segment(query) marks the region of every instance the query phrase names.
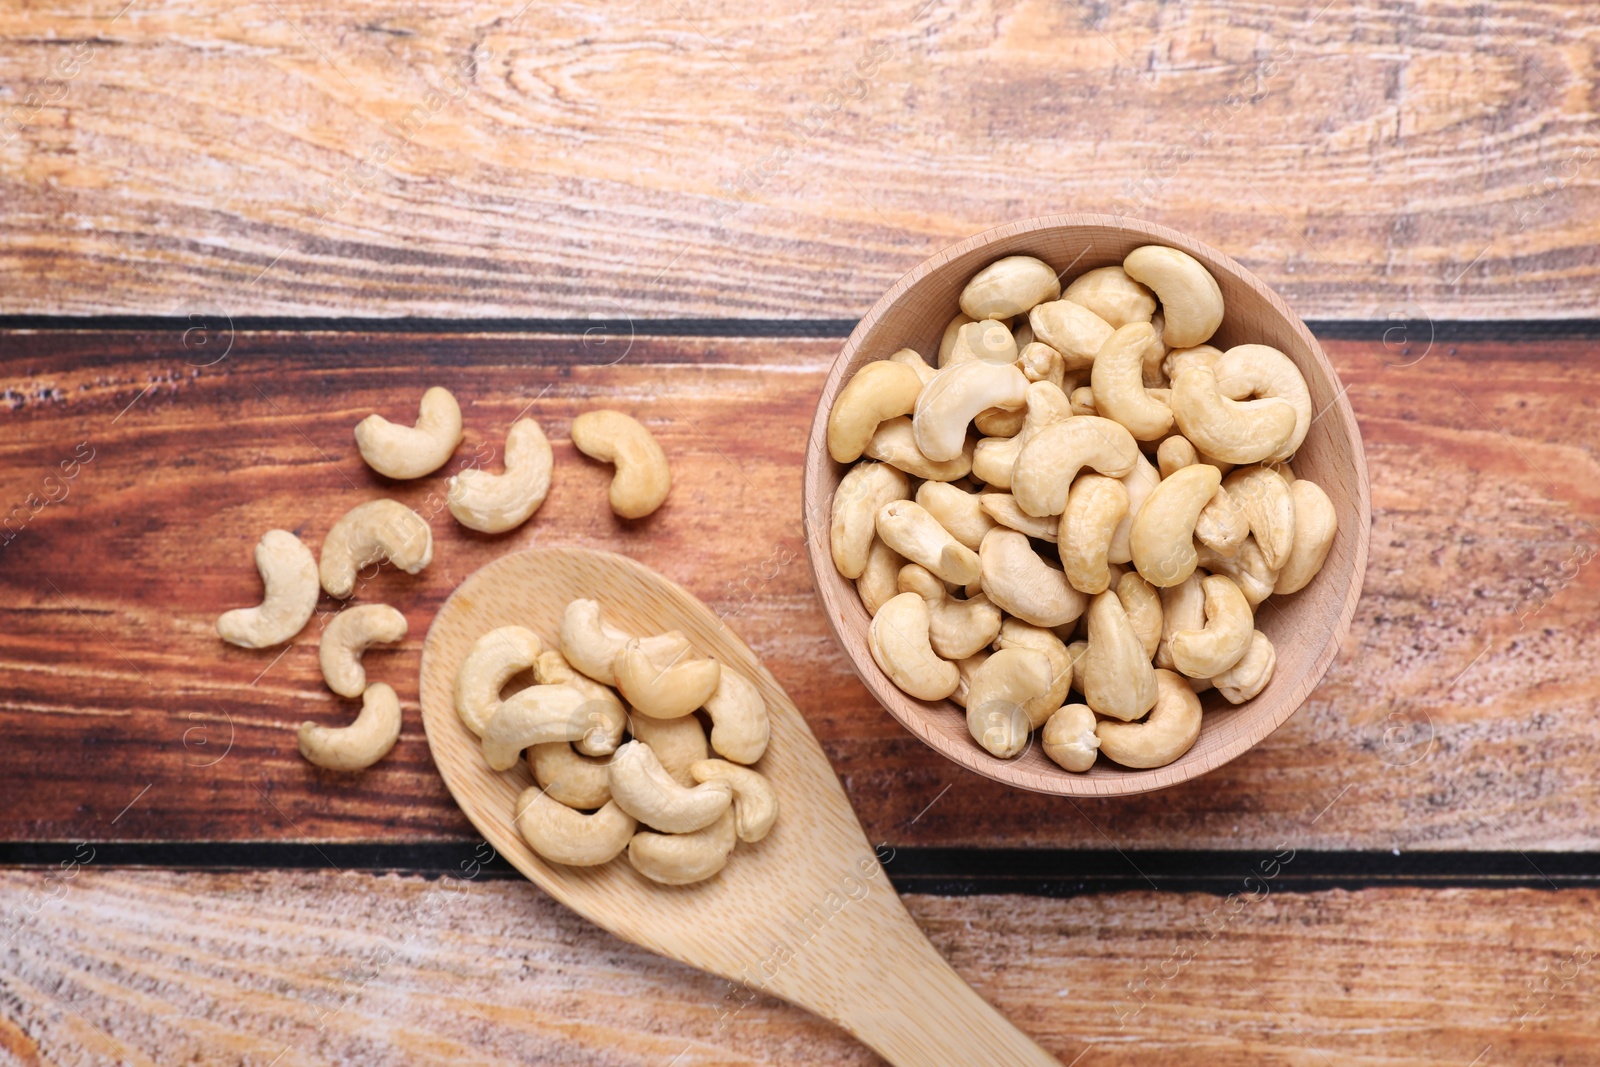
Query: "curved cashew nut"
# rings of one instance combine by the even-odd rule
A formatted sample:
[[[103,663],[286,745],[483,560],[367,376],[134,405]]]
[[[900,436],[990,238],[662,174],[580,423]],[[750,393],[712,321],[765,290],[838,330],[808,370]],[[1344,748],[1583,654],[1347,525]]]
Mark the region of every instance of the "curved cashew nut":
[[[330,596],[343,600],[353,594],[358,572],[368,566],[385,559],[407,573],[416,575],[431,562],[433,544],[431,530],[426,520],[411,509],[393,499],[378,499],[358,505],[337,520],[324,539],[319,569],[321,585]]]
[[[1203,628],[1176,630],[1171,641],[1171,654],[1177,671],[1191,678],[1209,679],[1233,667],[1247,651],[1254,630],[1252,609],[1237,585],[1225,575],[1208,575],[1202,582],[1206,622]]]
[[[751,843],[760,841],[767,835],[777,818],[779,807],[777,794],[766,777],[751,769],[721,760],[706,760],[694,764],[690,771],[697,781],[703,783],[715,781],[725,782],[732,791],[732,807],[736,834],[740,840]]]
[[[462,438],[462,417],[458,403],[449,391],[441,387],[432,387],[425,391],[420,404],[419,415],[414,427],[393,424],[378,414],[369,415],[357,424],[354,431],[355,441],[363,460],[375,471],[393,479],[414,479],[434,472],[446,463]]]
[[[1225,396],[1218,387],[1214,371],[1206,366],[1192,365],[1184,368],[1173,382],[1171,403],[1174,417],[1181,431],[1201,453],[1235,464],[1252,463],[1270,458],[1289,440],[1295,429],[1296,413],[1292,403],[1275,397],[1240,402]]]
[[[1228,489],[1226,478],[1197,516],[1194,536],[1198,541],[1220,555],[1233,556],[1251,533],[1249,516]]]
[[[922,506],[910,500],[896,500],[884,505],[877,514],[877,535],[892,549],[905,558],[926,568],[942,580],[964,585],[977,580],[981,572],[980,556],[958,541]]]
[[[1071,704],[1060,707],[1045,723],[1041,737],[1041,745],[1047,757],[1065,769],[1076,772],[1087,772],[1096,760],[1100,744],[1096,729],[1097,720],[1092,710],[1085,704]]]
[[[916,564],[909,564],[899,571],[897,586],[900,592],[912,592],[922,597],[927,604],[930,618],[930,644],[934,652],[942,658],[953,661],[963,659],[990,645],[1000,633],[1001,611],[981,593],[967,600],[958,600],[949,596],[943,583],[928,570]]]
[[[766,703],[755,683],[740,673],[725,667],[721,671],[718,686],[704,706],[713,723],[710,738],[711,747],[725,759],[744,764],[755,763],[764,753],[770,740],[770,724]]]
[[[1143,383],[1143,353],[1156,335],[1148,322],[1133,322],[1117,329],[1105,343],[1097,355],[1091,371],[1090,384],[1097,413],[1123,425],[1137,440],[1152,441],[1159,439],[1171,429],[1173,418],[1170,406],[1153,396]]]
[[[1039,728],[1065,701],[1073,679],[1073,662],[1066,646],[1056,634],[1047,628],[1035,626],[1020,619],[1005,618],[994,646],[997,651],[1013,648],[1025,648],[1044,654],[1049,664],[1050,684],[1044,695],[1024,704],[1023,709],[1029,719],[1031,728]]]
[[[1199,560],[1193,542],[1193,531],[1200,512],[1220,485],[1221,476],[1217,469],[1205,463],[1179,469],[1156,486],[1133,521],[1130,537],[1132,560],[1138,572],[1155,586],[1168,587],[1180,583],[1192,573]]]
[[[937,656],[932,649],[929,635],[930,617],[925,601],[917,593],[907,592],[896,595],[884,604],[874,616],[869,631],[869,650],[875,662],[898,688],[917,699],[931,701],[945,699],[955,691],[959,680],[957,667]]]
[[[549,797],[572,809],[592,810],[604,806],[610,799],[608,761],[581,755],[568,742],[552,742],[532,746],[529,751],[528,762],[536,780]]]
[[[680,784],[690,788],[696,784],[691,772],[692,766],[697,762],[712,758],[713,754],[708,741],[706,732],[697,716],[686,716],[675,719],[656,719],[637,713],[630,717],[629,727],[634,739],[649,746],[672,778]]]
[[[1121,478],[1132,471],[1139,453],[1137,445],[1129,431],[1114,421],[1096,416],[1076,416],[1046,427],[1027,441],[1019,452],[1012,476],[1012,491],[1017,503],[1026,513],[1039,517],[1061,514],[1065,508],[1070,484],[1084,466],[1111,478]]]
[[[1083,370],[1091,367],[1101,349],[1115,329],[1110,323],[1081,303],[1068,299],[1039,304],[1029,312],[1029,323],[1036,339],[1060,353],[1064,371]]]
[[[586,676],[606,685],[616,685],[613,664],[622,648],[636,636],[604,620],[601,607],[596,600],[578,599],[570,602],[564,610],[560,627],[561,651],[568,663]]]
[[[1267,345],[1248,344],[1230,348],[1213,364],[1217,387],[1222,394],[1235,400],[1242,400],[1247,397],[1277,398],[1290,402],[1295,412],[1294,428],[1288,439],[1266,458],[1279,461],[1289,459],[1302,444],[1313,418],[1312,404],[1305,378],[1287,355]]]
[[[970,359],[941,369],[917,397],[912,421],[915,441],[921,453],[931,461],[944,462],[956,459],[964,450],[969,425],[978,414],[990,408],[1019,409],[1024,405],[1029,382],[1013,363],[999,364]]]
[[[1059,388],[1047,382],[1029,384],[1025,397],[1026,409],[1022,426],[1011,438],[986,438],[978,442],[973,452],[972,474],[991,488],[1009,489],[1017,457],[1023,445],[1044,428],[1072,417],[1071,403]]]
[[[675,718],[690,714],[705,704],[716,691],[720,681],[721,667],[717,660],[691,656],[686,641],[680,649],[667,654],[654,653],[646,638],[628,641],[613,663],[617,688],[628,703],[644,714],[661,719]]]
[[[566,685],[579,691],[586,698],[582,710],[588,726],[582,738],[572,743],[580,754],[593,756],[609,755],[620,743],[630,720],[621,700],[612,689],[574,670],[558,650],[552,649],[538,655],[534,668],[536,682],[541,685]]]
[[[1092,597],[1088,613],[1088,646],[1081,664],[1081,689],[1089,706],[1099,714],[1126,721],[1138,719],[1151,709],[1157,698],[1155,675],[1140,639],[1115,593],[1105,592]]]
[[[1107,559],[1110,564],[1126,564],[1132,561],[1131,536],[1133,520],[1162,478],[1160,472],[1140,451],[1136,456],[1133,469],[1120,480],[1128,496],[1128,510],[1114,530],[1107,551]]]
[[[1128,571],[1117,581],[1116,592],[1134,630],[1139,637],[1147,658],[1153,658],[1156,654],[1163,632],[1164,615],[1159,591],[1135,571]]]
[[[408,630],[407,619],[397,610],[385,604],[366,604],[342,610],[329,623],[322,634],[319,645],[319,661],[326,684],[337,695],[352,698],[362,695],[366,688],[366,673],[361,661],[362,653],[373,644],[398,642],[406,636]]]
[[[985,437],[1008,438],[1019,432],[1025,420],[1025,411],[1019,408],[1014,410],[996,407],[983,410],[974,417],[973,424],[979,433]],[[1013,369],[1021,370],[1019,366]]]
[[[908,348],[902,348],[886,358],[890,361],[904,365],[915,371],[922,385],[926,385],[932,378],[936,372],[935,368],[930,366],[916,350]]]
[[[628,848],[628,856],[631,864],[640,874],[658,883],[670,885],[684,885],[706,880],[721,871],[736,843],[735,818],[730,809],[708,827],[690,834],[660,834],[644,831],[634,834]]]
[[[636,830],[636,821],[613,802],[607,802],[592,814],[586,814],[569,807],[537,788],[529,787],[519,796],[515,808],[515,820],[520,833],[531,849],[547,861],[565,865],[585,867],[602,865],[614,858],[628,845]]]
[[[1034,649],[1015,647],[997,651],[973,671],[966,698],[966,715],[969,734],[990,754],[1002,759],[1014,758],[1027,748],[1033,724],[1022,706],[1043,696],[1050,689],[1050,666],[1047,657]]]
[[[454,687],[454,705],[464,724],[480,739],[500,702],[500,691],[515,674],[534,667],[542,651],[542,642],[536,634],[524,627],[512,625],[498,628],[478,638],[458,669]]]
[[[977,494],[967,492],[949,483],[928,481],[918,488],[915,499],[949,534],[966,547],[975,551],[980,547],[983,538],[997,523],[984,512]]]
[[[574,446],[590,458],[615,464],[615,473],[608,491],[610,505],[615,514],[625,519],[638,519],[652,514],[665,500],[670,490],[670,472],[666,456],[653,434],[642,424],[627,414],[613,410],[597,410],[581,414],[572,421],[570,433]]]
[[[216,625],[219,636],[230,643],[247,648],[264,648],[289,641],[301,631],[314,612],[320,591],[316,561],[310,550],[291,532],[274,528],[263,535],[254,549],[255,563],[264,583],[265,594],[261,604],[255,607],[230,610],[219,617]]]
[[[717,820],[730,806],[733,794],[729,785],[721,780],[688,788],[678,783],[666,770],[648,744],[631,740],[617,750],[608,766],[613,802],[645,825],[663,833],[688,833],[704,828]]]
[[[1010,493],[983,493],[979,498],[982,509],[1001,526],[1021,532],[1030,538],[1055,543],[1059,536],[1059,520],[1055,517],[1035,517],[1023,512]]]
[[[1337,530],[1337,514],[1331,501],[1319,485],[1303,479],[1297,479],[1289,486],[1294,507],[1295,533],[1293,545],[1278,575],[1273,592],[1281,594],[1293,593],[1304,587],[1322,568]]]
[[[838,395],[829,414],[827,429],[827,441],[830,454],[836,462],[851,463],[858,460],[881,421],[913,413],[924,383],[911,366],[892,360],[879,360],[863,365]]]
[[[980,553],[982,590],[991,602],[1004,611],[1036,626],[1053,627],[1072,622],[1084,612],[1085,595],[1072,586],[1064,572],[1053,567],[1036,552],[1022,533],[998,527],[985,538]]]
[[[345,771],[361,770],[372,765],[389,753],[399,737],[402,719],[398,697],[390,686],[376,682],[364,691],[361,711],[354,722],[344,728],[328,728],[306,720],[298,729],[298,747],[303,757],[314,765],[332,770]]]
[[[1088,308],[1115,329],[1133,322],[1150,322],[1156,309],[1156,299],[1147,287],[1131,278],[1122,266],[1108,266],[1085,272],[1072,282],[1062,294],[1062,298]]]
[[[972,443],[965,444],[962,453],[951,460],[936,462],[924,455],[916,443],[912,419],[902,416],[884,421],[868,443],[865,453],[867,457],[890,465],[918,478],[942,481],[953,481],[965,476],[971,471],[972,457]]]
[[[1099,722],[1096,727],[1102,753],[1123,766],[1141,769],[1160,767],[1171,763],[1187,752],[1199,735],[1202,717],[1200,699],[1184,679],[1170,671],[1156,669],[1154,673],[1158,696],[1148,717],[1142,722]]]
[[[1242,512],[1267,567],[1274,571],[1280,570],[1288,558],[1295,541],[1295,507],[1289,484],[1271,467],[1251,466],[1234,470],[1225,479],[1223,486]]]
[[[1215,278],[1198,260],[1184,252],[1166,246],[1148,245],[1133,250],[1126,256],[1123,265],[1129,277],[1145,285],[1159,297],[1165,317],[1163,340],[1173,348],[1190,348],[1209,340],[1221,323],[1224,313],[1223,297]]]
[[[906,474],[889,463],[863,462],[851,468],[842,479],[833,499],[830,523],[830,550],[836,567],[843,576],[852,580],[861,577],[866,566],[876,532],[877,513],[889,502],[910,498],[910,484]]]
[[[1059,520],[1058,547],[1065,574],[1071,585],[1082,593],[1093,594],[1104,592],[1110,585],[1108,554],[1113,533],[1129,511],[1129,496],[1121,480],[1090,473],[1079,477],[1072,485],[1066,507]]]
[[[489,766],[496,771],[506,771],[518,762],[524,750],[534,745],[560,741],[567,742],[581,740],[592,726],[585,714],[586,697],[582,692],[568,685],[535,685],[519,691],[501,702],[486,726],[482,739],[484,755]]]
[[[1224,698],[1235,705],[1256,697],[1271,680],[1275,667],[1275,650],[1269,639],[1261,631],[1257,630],[1252,633],[1249,647],[1243,657],[1231,668],[1211,680]]]
[[[993,262],[974,275],[960,294],[959,303],[963,312],[975,319],[1003,319],[1027,312],[1040,302],[1057,300],[1061,292],[1059,277],[1053,268],[1036,257],[1015,254]]]
[[[546,499],[550,487],[554,454],[548,440],[536,421],[527,417],[514,423],[508,432],[504,449],[504,472],[498,475],[476,468],[464,470],[449,479],[446,502],[452,514],[464,527],[486,533],[501,533],[515,528],[534,514]]]
[[[887,546],[880,538],[874,537],[869,551],[867,563],[856,583],[859,595],[870,616],[875,615],[882,605],[898,593],[898,575],[901,568],[907,564],[904,558]]]
[[[1272,594],[1278,573],[1267,567],[1262,554],[1253,537],[1249,537],[1231,556],[1223,556],[1203,544],[1198,546],[1197,559],[1199,565],[1209,571],[1226,575],[1234,580],[1253,609]]]

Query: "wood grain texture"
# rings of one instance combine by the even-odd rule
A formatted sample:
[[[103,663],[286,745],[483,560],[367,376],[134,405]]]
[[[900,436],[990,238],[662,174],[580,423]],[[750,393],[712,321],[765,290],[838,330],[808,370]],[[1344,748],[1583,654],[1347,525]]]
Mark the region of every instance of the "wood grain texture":
[[[1018,788],[1077,797],[1107,797],[1162,789],[1216,769],[1268,736],[1303,704],[1337,654],[1354,613],[1366,567],[1370,529],[1369,477],[1356,420],[1328,359],[1304,325],[1274,293],[1227,256],[1169,230],[1103,216],[1066,215],[1005,227],[959,244],[917,268],[894,286],[856,326],[824,383],[809,438],[802,497],[808,517],[808,558],[824,614],[871,694],[912,733],[960,766]],[[1148,243],[1176,248],[1199,261],[1219,286],[1226,315],[1211,341],[1224,350],[1240,344],[1267,344],[1288,356],[1301,371],[1316,418],[1295,457],[1296,473],[1326,490],[1341,529],[1316,581],[1302,592],[1255,613],[1273,645],[1275,665],[1271,682],[1255,698],[1236,708],[1214,692],[1201,695],[1204,714],[1198,738],[1177,760],[1137,772],[1100,758],[1086,773],[1067,772],[1046,756],[1038,733],[1021,754],[1003,761],[976,745],[963,707],[950,700],[922,701],[908,696],[875,664],[867,636],[873,621],[853,581],[842,576],[832,560],[828,516],[848,466],[832,460],[827,445],[827,421],[840,392],[864,365],[908,346],[932,358],[969,280],[984,266],[1009,255],[1030,255],[1043,260],[1066,281],[1096,268],[1119,266],[1132,250]]]
[[[1596,663],[1600,656],[1600,581],[1595,578],[1600,343],[1582,340],[1393,347],[1346,340],[1326,344],[1361,426],[1371,469],[1374,523],[1366,586],[1346,648],[1305,708],[1252,752],[1200,780],[1145,798],[1075,802],[1009,790],[956,769],[912,737],[866,696],[822,619],[803,558],[799,471],[815,402],[836,341],[502,336],[378,337],[343,334],[238,334],[226,359],[201,369],[174,334],[7,334],[0,343],[0,499],[11,516],[85,440],[95,455],[0,551],[0,839],[418,839],[468,835],[427,754],[415,710],[419,642],[433,613],[464,576],[507,549],[557,544],[605,548],[635,556],[707,601],[752,646],[809,719],[874,843],[1227,849],[1241,847],[1560,849],[1600,847]],[[315,659],[318,619],[281,657],[224,646],[213,634],[216,614],[260,596],[249,553],[262,529],[284,524],[313,544],[351,503],[387,491],[433,517],[436,562],[417,579],[385,570],[367,593],[406,612],[413,635],[396,650],[368,653],[369,672],[397,687],[407,716],[400,744],[376,769],[352,781],[308,767],[295,752],[292,728],[304,718],[339,723],[354,707],[325,691]],[[356,457],[350,429],[370,410],[400,415],[433,383],[448,384],[462,400],[468,437],[447,471],[472,460],[529,404],[556,448],[554,488],[533,522],[502,539],[463,532],[442,508],[443,474],[418,485],[384,485]],[[661,511],[641,524],[618,523],[603,502],[609,469],[580,457],[565,438],[571,416],[601,402],[635,412],[657,433],[674,464],[675,490]]]
[[[220,1062],[281,1065],[521,1063],[606,1065],[875,1064],[880,1060],[816,1017],[618,942],[524,883],[306,873],[194,874],[95,870],[92,863],[68,880],[38,872],[0,872],[0,910],[8,917],[0,1005],[0,1057],[19,1064]],[[1600,900],[1594,892],[1378,890],[1285,896],[1258,885],[1254,897],[1132,893],[1058,901],[1014,897],[908,898],[914,916],[958,970],[1065,1063],[1120,1065],[1422,1065],[1595,1063],[1595,921]]]
[[[1438,318],[1591,315],[1600,289],[1594,55],[1600,30],[1582,0],[1526,0],[1489,6],[1414,0],[1394,6],[1231,0],[1056,5],[1034,0],[895,2],[842,6],[468,1],[245,4],[203,0],[188,4],[6,5],[0,19],[1,311],[45,313],[266,314],[856,317],[908,268],[941,247],[997,224],[1064,210],[1117,211],[1170,225],[1238,256],[1309,318],[1381,318],[1405,304]]]

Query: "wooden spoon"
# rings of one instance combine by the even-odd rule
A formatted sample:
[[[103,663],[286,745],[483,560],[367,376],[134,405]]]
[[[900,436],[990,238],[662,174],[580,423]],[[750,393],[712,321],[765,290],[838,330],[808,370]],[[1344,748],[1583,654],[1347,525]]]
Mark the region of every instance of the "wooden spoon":
[[[579,549],[541,549],[507,555],[477,570],[443,605],[429,629],[422,656],[420,698],[427,739],[446,785],[480,834],[525,875],[562,903],[627,941],[807,1009],[843,1027],[897,1066],[1060,1065],[978,996],[941,958],[909,916],[871,848],[825,755],[795,705],[748,647],[708,608],[680,587],[625,556]],[[453,709],[453,683],[458,666],[476,639],[500,625],[523,624],[555,648],[564,605],[576,598],[597,599],[615,623],[639,634],[680,629],[700,651],[751,677],[766,698],[771,720],[771,745],[757,768],[770,779],[780,798],[780,818],[768,837],[755,845],[740,843],[720,875],[697,885],[669,888],[644,879],[623,856],[599,868],[573,868],[547,863],[525,846],[513,823],[513,804],[533,779],[524,761],[504,774],[489,770],[477,740]]]

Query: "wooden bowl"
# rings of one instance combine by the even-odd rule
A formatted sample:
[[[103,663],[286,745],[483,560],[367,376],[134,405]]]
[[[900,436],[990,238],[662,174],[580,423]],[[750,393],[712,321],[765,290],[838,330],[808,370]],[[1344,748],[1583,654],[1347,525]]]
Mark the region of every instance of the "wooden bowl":
[[[1041,217],[1006,225],[969,238],[923,262],[892,287],[857,325],[841,351],[822,390],[807,449],[803,494],[811,572],[830,623],[867,689],[908,730],[951,760],[990,778],[1027,790],[1081,796],[1108,796],[1149,791],[1194,778],[1238,756],[1286,721],[1310,694],[1332,662],[1349,627],[1364,577],[1370,525],[1367,469],[1356,420],[1333,368],[1303,322],[1261,281],[1223,253],[1161,226],[1106,215],[1072,214]],[[1222,348],[1255,341],[1285,351],[1305,376],[1317,416],[1293,463],[1296,472],[1324,488],[1338,513],[1339,529],[1323,570],[1300,593],[1271,597],[1259,610],[1255,624],[1273,641],[1277,656],[1274,678],[1257,698],[1234,707],[1213,691],[1203,694],[1204,720],[1198,740],[1182,758],[1162,768],[1125,770],[1103,757],[1086,773],[1068,772],[1047,759],[1035,740],[1020,757],[1005,761],[988,754],[969,736],[963,709],[951,701],[925,702],[907,696],[877,667],[867,647],[869,616],[854,587],[832,564],[828,532],[831,501],[846,467],[831,460],[826,447],[826,418],[840,389],[863,364],[908,346],[932,358],[947,323],[959,311],[958,297],[969,278],[988,263],[1007,255],[1028,254],[1050,263],[1068,280],[1089,269],[1121,263],[1128,251],[1151,242],[1180,249],[1202,262],[1216,278],[1225,300],[1225,318],[1212,343]]]

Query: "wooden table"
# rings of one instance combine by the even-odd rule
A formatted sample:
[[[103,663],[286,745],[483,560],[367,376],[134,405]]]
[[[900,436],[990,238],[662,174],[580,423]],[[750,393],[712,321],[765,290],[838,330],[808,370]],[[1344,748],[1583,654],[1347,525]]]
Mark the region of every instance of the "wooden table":
[[[823,10],[743,4],[528,4],[490,0],[34,3],[0,10],[0,506],[0,915],[0,1059],[22,1063],[863,1063],[873,1058],[831,1027],[775,1001],[732,1002],[723,983],[620,944],[506,874],[451,803],[431,765],[415,704],[419,646],[433,612],[465,575],[503,551],[541,543],[625,551],[676,579],[727,616],[804,708],[916,917],[961,974],[1066,1064],[1600,1064],[1600,783],[1598,579],[1600,489],[1596,21],[1584,3],[1420,4],[906,2]],[[1366,591],[1346,650],[1307,706],[1257,750],[1195,783],[1142,798],[1084,803],[1012,792],[958,771],[913,740],[865,695],[829,634],[804,571],[799,464],[820,381],[849,326],[896,277],[939,247],[992,224],[1062,210],[1114,210],[1173,225],[1231,253],[1277,287],[1323,339],[1358,413],[1372,469],[1374,525]],[[315,623],[280,656],[221,645],[214,616],[258,595],[249,550],[262,529],[283,524],[316,543],[337,514],[382,490],[434,517],[437,562],[418,578],[385,572],[373,592],[408,615],[411,636],[370,665],[402,693],[407,724],[392,756],[356,778],[316,771],[295,754],[292,727],[345,714],[318,675]],[[350,426],[374,409],[400,418],[431,383],[457,392],[468,426],[458,468],[529,412],[556,445],[555,487],[535,521],[500,539],[468,534],[442,513],[441,479],[387,484],[358,460]],[[569,419],[601,401],[637,412],[673,456],[675,492],[653,520],[622,525],[596,504],[608,473],[570,447]]]

